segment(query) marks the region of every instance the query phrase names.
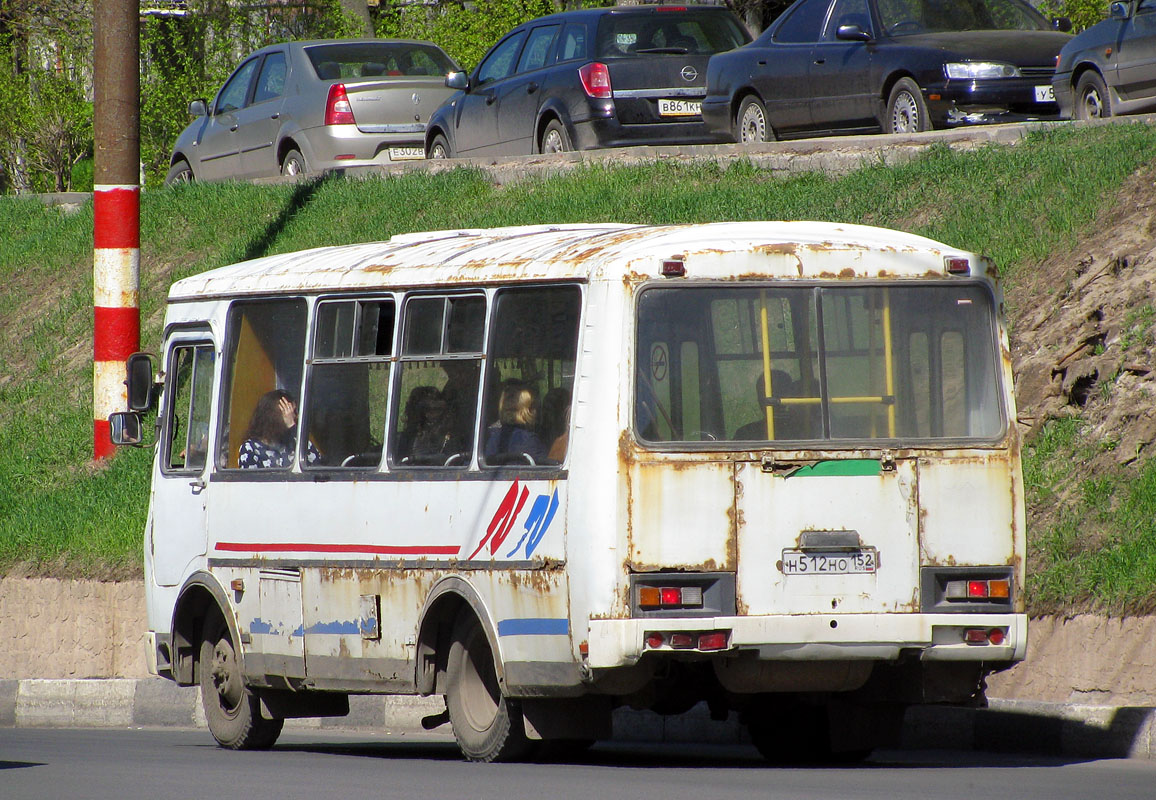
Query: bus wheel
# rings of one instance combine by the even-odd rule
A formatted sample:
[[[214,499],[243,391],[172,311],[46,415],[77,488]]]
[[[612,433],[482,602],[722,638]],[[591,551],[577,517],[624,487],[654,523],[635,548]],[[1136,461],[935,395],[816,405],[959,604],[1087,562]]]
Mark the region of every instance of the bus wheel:
[[[467,760],[484,762],[516,760],[529,753],[531,745],[525,734],[523,720],[517,702],[507,698],[502,694],[496,674],[493,654],[485,633],[480,624],[471,617],[465,617],[456,624],[447,664],[447,707],[457,743]]]
[[[245,685],[227,626],[219,616],[206,623],[205,636],[201,644],[199,668],[202,703],[210,732],[220,746],[231,749],[266,749],[272,746],[282,730],[283,720],[267,720],[261,716],[259,700]]]

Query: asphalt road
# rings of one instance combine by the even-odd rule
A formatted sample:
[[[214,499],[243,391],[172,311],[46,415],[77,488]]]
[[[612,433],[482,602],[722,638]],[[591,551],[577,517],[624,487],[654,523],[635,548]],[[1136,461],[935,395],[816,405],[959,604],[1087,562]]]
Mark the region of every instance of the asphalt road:
[[[747,746],[601,744],[573,762],[490,765],[463,763],[450,738],[438,735],[392,737],[362,733],[296,730],[287,732],[270,752],[234,752],[217,749],[206,731],[186,729],[62,729],[0,728],[0,797],[9,800],[68,798],[131,800],[138,798],[341,798],[516,800],[588,800],[772,798],[779,800],[870,798],[902,800],[1011,798],[1017,800],[1095,797],[1099,800],[1156,797],[1156,763],[1138,760],[1067,760],[952,751],[886,751],[855,767],[771,767]]]

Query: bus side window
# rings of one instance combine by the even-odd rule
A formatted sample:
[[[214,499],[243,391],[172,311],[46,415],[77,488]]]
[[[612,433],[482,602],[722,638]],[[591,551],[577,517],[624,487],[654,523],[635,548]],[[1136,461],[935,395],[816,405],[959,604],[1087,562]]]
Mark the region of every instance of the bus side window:
[[[205,466],[207,454],[210,410],[215,353],[211,344],[203,344],[175,346],[170,355],[171,380],[166,418],[166,454],[163,462],[167,471],[200,471]]]
[[[225,363],[226,391],[218,456],[220,467],[236,469],[242,445],[252,440],[249,435],[260,399],[274,390],[284,392],[295,407],[299,408],[303,369],[306,323],[306,303],[301,298],[287,300],[240,302],[234,304],[229,313],[229,345]],[[277,441],[266,443],[274,457],[264,459],[260,467],[289,469],[295,460],[296,446],[296,426],[278,432]]]
[[[519,465],[528,466],[558,465],[564,461],[568,447],[581,303],[581,290],[577,285],[507,289],[498,292],[492,317],[484,409],[485,428],[480,448],[482,463],[487,466]]]
[[[393,416],[390,461],[395,466],[469,467],[471,461],[482,359],[486,300],[482,295],[441,295],[437,296],[410,296],[404,307],[398,398]]]
[[[380,465],[390,383],[390,359],[392,355],[395,313],[392,299],[322,301],[317,305],[312,355],[301,434],[319,453],[316,463],[305,462],[304,467],[332,467],[373,468]]]

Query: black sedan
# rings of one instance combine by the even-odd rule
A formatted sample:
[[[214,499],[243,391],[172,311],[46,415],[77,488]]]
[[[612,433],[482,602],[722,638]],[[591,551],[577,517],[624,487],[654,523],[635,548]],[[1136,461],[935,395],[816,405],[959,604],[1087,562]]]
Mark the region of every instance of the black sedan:
[[[1070,21],[1062,18],[1050,22],[1021,0],[798,0],[752,44],[712,58],[707,71],[707,96],[703,103],[703,119],[711,131],[742,143],[821,133],[910,132],[969,124],[1058,118],[1059,110],[1051,84],[1057,55],[1069,37]]]
[[[1130,2],[1114,2],[1110,4],[1109,18],[1083,31],[1061,49],[1053,84],[1062,115],[1067,118],[1090,119],[1150,111],[1156,108],[1156,0],[1130,0]]]
[[[636,144],[680,144],[726,140],[706,133],[699,110],[705,91],[705,71],[710,55],[749,43],[750,36],[732,13],[719,6],[635,6],[579,10],[546,16],[516,27],[488,52],[471,75],[450,73],[445,85],[457,90],[428,121],[425,137],[428,158],[560,152]]]

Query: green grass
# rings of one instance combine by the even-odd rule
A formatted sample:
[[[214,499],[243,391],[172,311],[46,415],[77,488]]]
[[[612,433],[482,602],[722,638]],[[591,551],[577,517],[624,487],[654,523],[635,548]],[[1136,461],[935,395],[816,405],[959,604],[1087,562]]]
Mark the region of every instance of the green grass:
[[[589,166],[544,178],[494,185],[483,172],[467,169],[366,180],[331,178],[294,185],[186,185],[146,192],[142,198],[142,337],[144,347],[158,350],[165,292],[172,280],[242,259],[322,245],[377,240],[408,231],[557,222],[691,222],[757,219],[805,219],[863,223],[898,228],[993,256],[1009,280],[1009,302],[1015,303],[1016,274],[1054,253],[1071,251],[1108,211],[1115,187],[1156,156],[1156,129],[1140,123],[1036,132],[1014,147],[985,146],[965,153],[938,146],[914,162],[890,168],[873,162],[842,178],[810,173],[784,179],[748,163],[679,165],[666,162],[624,167]],[[0,572],[17,569],[74,574],[131,574],[138,570],[148,494],[147,451],[127,449],[106,468],[91,467],[91,207],[69,216],[34,201],[0,197],[0,278],[7,288],[0,303],[0,473]],[[1156,586],[1142,536],[1117,536],[1103,552],[1080,552],[1081,527],[1060,520],[1054,530],[1030,532],[1038,569],[1031,586],[1033,602],[1054,603],[1060,597],[1118,607],[1134,606]],[[1140,487],[1156,481],[1146,466],[1134,482],[1124,477],[1084,488],[1089,503],[1106,493],[1141,529],[1152,502]],[[1060,484],[1047,475],[1071,466],[1058,444],[1050,461],[1034,453],[1025,465],[1029,503],[1047,503]],[[1089,584],[1084,565],[1108,559],[1117,552],[1122,576]],[[1050,436],[1077,435],[1061,422]],[[1130,323],[1141,337],[1146,319]]]

